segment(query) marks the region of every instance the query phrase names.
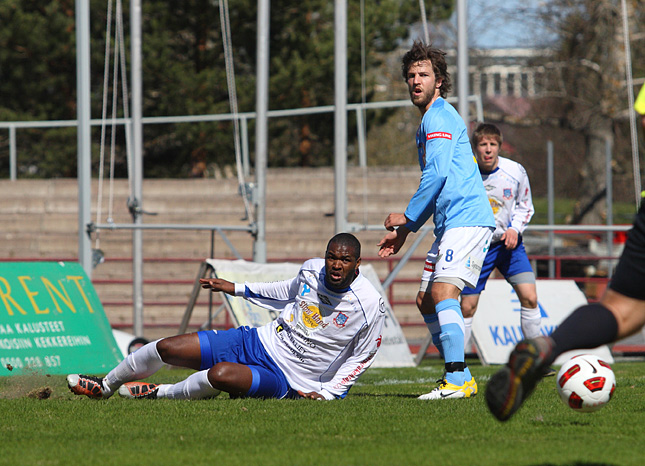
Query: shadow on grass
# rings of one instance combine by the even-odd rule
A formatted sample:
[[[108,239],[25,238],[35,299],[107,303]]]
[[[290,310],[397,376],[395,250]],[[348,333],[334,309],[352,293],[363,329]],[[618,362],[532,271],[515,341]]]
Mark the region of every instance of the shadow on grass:
[[[372,394],[370,393],[355,393],[347,396],[354,398],[364,397],[365,398],[393,397],[394,398],[412,398],[417,399],[421,394],[411,394],[389,393]]]
[[[574,462],[572,463],[561,463],[563,464],[555,463],[537,463],[530,466],[620,466],[615,463],[608,463],[586,462]]]

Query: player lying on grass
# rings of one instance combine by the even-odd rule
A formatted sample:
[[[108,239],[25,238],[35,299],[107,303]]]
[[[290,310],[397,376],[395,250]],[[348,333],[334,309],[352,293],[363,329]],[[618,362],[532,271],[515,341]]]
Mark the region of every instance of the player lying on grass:
[[[544,371],[559,355],[569,350],[593,348],[619,340],[635,333],[645,326],[645,202],[642,202],[627,240],[616,270],[608,287],[600,302],[584,305],[575,310],[550,336],[524,340],[518,343],[512,352],[506,365],[491,377],[486,389],[486,400],[491,413],[499,420],[506,421],[517,411],[541,379]]]
[[[380,346],[385,310],[380,294],[360,272],[360,243],[352,234],[340,233],[329,241],[324,259],[316,258],[305,261],[296,277],[280,282],[238,284],[214,278],[200,280],[202,288],[242,297],[255,304],[281,312],[276,320],[259,328],[242,327],[223,331],[212,330],[170,337],[151,342],[128,356],[103,378],[75,374],[67,375],[68,386],[73,393],[99,399],[108,398],[117,391],[123,396],[130,398],[202,399],[216,396],[223,390],[233,397],[333,399],[344,398],[355,381],[372,363]],[[177,384],[155,384],[132,381],[146,379],[165,364],[190,368],[198,371]]]

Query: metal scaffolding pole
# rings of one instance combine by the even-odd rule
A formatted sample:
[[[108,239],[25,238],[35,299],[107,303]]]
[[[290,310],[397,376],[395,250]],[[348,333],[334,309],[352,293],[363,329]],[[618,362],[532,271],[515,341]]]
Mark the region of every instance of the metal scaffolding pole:
[[[335,74],[334,149],[335,157],[335,229],[336,233],[346,231],[347,218],[346,187],[347,143],[347,7],[346,0],[335,0],[335,39],[334,52]]]
[[[143,212],[142,197],[143,162],[142,163],[143,140],[142,111],[142,63],[141,0],[131,0],[131,79],[132,83],[131,96],[132,166],[132,171],[130,175],[132,180],[132,197],[129,201],[129,206],[135,225],[141,225]],[[133,287],[133,333],[139,337],[143,337],[143,244],[142,237],[143,233],[141,229],[134,229],[132,233]]]
[[[269,62],[270,0],[258,0],[258,6],[257,60],[256,101],[256,142],[255,146],[256,156],[255,164],[256,170],[256,189],[254,200],[256,207],[256,218],[257,230],[253,250],[253,261],[265,263],[267,254],[266,247],[266,173],[268,157],[268,102]]]
[[[458,47],[457,51],[458,55],[457,59],[458,97],[458,110],[465,123],[467,128],[469,127],[469,106],[468,102],[469,88],[469,73],[467,23],[467,0],[457,0],[457,6],[458,28]]]
[[[91,130],[90,121],[91,117],[90,96],[90,53],[89,0],[76,0],[76,29],[77,91],[77,163],[78,197],[78,260],[90,279],[92,271],[92,257],[90,236],[86,233],[86,226],[91,222],[90,188],[91,174]]]

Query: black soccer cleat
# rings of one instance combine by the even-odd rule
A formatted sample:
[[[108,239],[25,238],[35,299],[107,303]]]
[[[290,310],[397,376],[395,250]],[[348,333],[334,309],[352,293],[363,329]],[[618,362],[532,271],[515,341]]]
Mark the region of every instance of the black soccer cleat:
[[[530,396],[537,384],[543,377],[548,368],[553,342],[549,338],[539,337],[535,339],[522,340],[518,343],[512,352],[506,365],[492,376],[486,387],[485,398],[490,411],[499,421],[506,421],[517,411],[525,400]]]

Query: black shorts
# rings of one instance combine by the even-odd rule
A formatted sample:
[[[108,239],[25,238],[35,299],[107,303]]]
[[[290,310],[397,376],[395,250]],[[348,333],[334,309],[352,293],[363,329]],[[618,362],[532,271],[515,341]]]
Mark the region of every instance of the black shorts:
[[[645,199],[641,204],[640,208],[634,220],[633,228],[629,231],[623,252],[609,286],[613,290],[626,296],[641,300],[645,300]]]

